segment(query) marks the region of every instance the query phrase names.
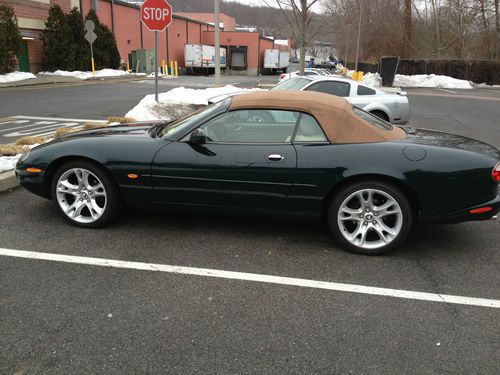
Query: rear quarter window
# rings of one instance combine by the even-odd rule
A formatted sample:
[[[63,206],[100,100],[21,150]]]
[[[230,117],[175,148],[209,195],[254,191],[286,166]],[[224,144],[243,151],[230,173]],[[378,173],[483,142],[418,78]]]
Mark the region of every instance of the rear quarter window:
[[[376,91],[372,89],[365,86],[359,85],[357,89],[357,95],[375,95],[376,93]]]

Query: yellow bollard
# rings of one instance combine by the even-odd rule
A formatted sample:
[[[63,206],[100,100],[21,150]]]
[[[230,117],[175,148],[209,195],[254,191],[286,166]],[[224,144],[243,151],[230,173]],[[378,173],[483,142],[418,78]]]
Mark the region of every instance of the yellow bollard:
[[[174,74],[173,70],[174,66],[173,61],[170,61],[170,76],[173,76]]]
[[[165,75],[166,75],[165,66],[165,60],[162,60],[162,74]]]
[[[363,73],[364,72],[360,71],[358,73],[357,79],[358,77],[358,81],[362,81],[363,79]]]
[[[174,62],[175,68],[175,78],[178,78],[178,66],[177,61]]]
[[[95,67],[94,58],[91,59],[92,70],[92,74],[94,77],[95,73]]]
[[[347,75],[348,69],[347,67],[343,67],[342,69],[342,73],[344,77]]]

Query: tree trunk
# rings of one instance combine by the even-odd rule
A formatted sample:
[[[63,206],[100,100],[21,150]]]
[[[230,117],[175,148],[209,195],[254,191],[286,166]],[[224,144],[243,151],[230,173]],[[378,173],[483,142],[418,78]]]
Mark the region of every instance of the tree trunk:
[[[307,21],[308,12],[307,7],[307,0],[301,0],[301,8],[300,21],[301,19],[299,34],[300,42],[299,40],[300,46],[300,59],[299,74],[302,75],[304,74],[305,65],[306,43]]]
[[[500,25],[499,4],[499,0],[495,0],[494,2],[495,12],[495,27],[496,35],[494,39],[494,54],[493,58],[495,59],[499,57],[500,55],[499,48],[500,42],[499,44],[500,34]]]
[[[404,0],[404,14],[403,27],[404,31],[403,36],[403,40],[402,57],[410,58],[411,53],[411,43],[412,37],[411,33],[412,25],[412,0]]]

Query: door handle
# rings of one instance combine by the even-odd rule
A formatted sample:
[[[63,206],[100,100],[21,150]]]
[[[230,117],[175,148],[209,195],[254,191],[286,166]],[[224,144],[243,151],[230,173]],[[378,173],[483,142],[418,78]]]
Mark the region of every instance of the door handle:
[[[274,161],[276,162],[284,160],[285,158],[284,156],[277,154],[271,154],[267,156],[267,159],[270,161]]]

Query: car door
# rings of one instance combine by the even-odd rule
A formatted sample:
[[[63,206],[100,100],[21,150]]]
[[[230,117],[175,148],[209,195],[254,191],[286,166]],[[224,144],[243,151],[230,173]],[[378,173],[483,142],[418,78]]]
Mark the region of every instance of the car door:
[[[155,200],[166,204],[234,207],[250,209],[279,209],[283,207],[285,199],[292,185],[297,162],[296,152],[291,141],[298,117],[296,112],[251,109],[226,112],[213,118],[180,139],[171,143],[159,151],[154,159],[152,169]],[[193,132],[204,137],[205,141],[201,143],[193,141]]]

